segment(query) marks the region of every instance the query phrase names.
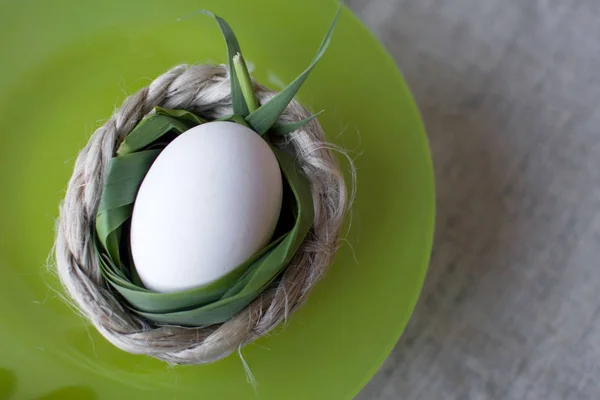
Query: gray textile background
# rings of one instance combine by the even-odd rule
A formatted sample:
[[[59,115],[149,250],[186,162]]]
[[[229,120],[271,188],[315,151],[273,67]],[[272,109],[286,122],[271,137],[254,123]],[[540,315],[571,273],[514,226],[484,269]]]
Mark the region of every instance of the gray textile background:
[[[418,306],[405,333],[387,362],[358,398],[362,400],[478,400],[499,399],[564,400],[600,399],[600,0],[350,0],[349,5],[376,33],[395,57],[415,95],[428,130],[436,170],[438,209],[436,242],[429,274]]]

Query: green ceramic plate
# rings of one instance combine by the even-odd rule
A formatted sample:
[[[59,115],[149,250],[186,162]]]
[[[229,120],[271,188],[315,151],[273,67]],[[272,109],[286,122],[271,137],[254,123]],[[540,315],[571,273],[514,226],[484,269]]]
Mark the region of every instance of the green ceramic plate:
[[[290,81],[309,63],[336,9],[333,1],[231,0],[103,1],[85,2],[77,0],[4,1],[0,15],[0,301],[0,399],[279,399],[349,399],[357,393],[379,367],[403,331],[419,294],[429,258],[434,220],[434,198],[432,168],[426,138],[415,105],[391,57],[348,10],[343,11],[331,47],[302,90],[299,99],[314,110],[326,109],[320,118],[331,140],[354,151],[358,173],[358,193],[353,210],[352,228],[331,272],[317,287],[306,306],[292,318],[287,328],[246,348],[243,353],[259,384],[255,392],[245,380],[243,367],[237,354],[212,365],[173,368],[148,357],[129,355],[113,347],[73,312],[60,298],[58,280],[44,268],[53,243],[54,220],[77,154],[93,131],[124,98],[176,63],[225,62],[225,47],[215,22],[201,15],[178,23],[176,18],[204,7],[226,18],[234,28],[257,78],[274,89]]]

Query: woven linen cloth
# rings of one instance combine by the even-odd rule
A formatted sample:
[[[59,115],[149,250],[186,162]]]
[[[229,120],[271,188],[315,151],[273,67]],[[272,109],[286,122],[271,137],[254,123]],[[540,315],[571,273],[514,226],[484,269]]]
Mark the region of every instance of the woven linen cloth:
[[[349,5],[374,32],[398,62],[422,112],[433,154],[437,191],[437,230],[431,264],[422,295],[406,331],[383,367],[356,399],[363,400],[567,400],[600,399],[600,0],[349,0]]]

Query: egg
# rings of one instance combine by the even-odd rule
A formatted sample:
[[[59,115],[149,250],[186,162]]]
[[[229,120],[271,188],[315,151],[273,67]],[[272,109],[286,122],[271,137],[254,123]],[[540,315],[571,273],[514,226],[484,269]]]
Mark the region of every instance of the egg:
[[[264,139],[247,127],[236,123],[219,121],[202,124],[185,132],[171,142],[159,155],[149,170],[140,187],[134,205],[131,223],[130,248],[137,273],[146,288],[159,292],[179,291],[211,283],[231,271],[267,245],[270,241],[278,222],[282,201],[283,187],[281,171],[274,153]]]

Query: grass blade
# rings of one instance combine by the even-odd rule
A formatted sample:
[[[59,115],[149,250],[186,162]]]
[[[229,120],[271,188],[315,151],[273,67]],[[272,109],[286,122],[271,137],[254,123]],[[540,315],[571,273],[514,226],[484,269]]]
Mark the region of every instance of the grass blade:
[[[226,42],[228,54],[229,76],[230,74],[231,90],[233,113],[245,117],[249,115],[249,111],[245,100],[244,99],[236,72],[235,72],[233,59],[236,54],[242,54],[238,41],[233,31],[227,22],[218,16],[207,10],[203,10],[200,12],[215,19],[219,26]]]
[[[248,71],[247,66],[243,57],[239,52],[233,57],[234,69],[241,88],[242,93],[247,105],[248,109],[250,113],[254,112],[260,106],[254,92],[252,81],[250,75]]]
[[[96,229],[101,243],[106,247],[109,235],[118,228],[130,217],[133,204],[140,186],[148,170],[161,151],[157,150],[148,150],[113,158],[110,163],[107,175],[107,179],[103,191],[96,218]]]
[[[310,116],[302,120],[296,122],[284,124],[275,124],[271,129],[271,131],[284,136],[297,130],[301,128],[321,114],[325,110],[322,110],[317,113],[313,114]]]
[[[176,134],[179,134],[189,129],[206,121],[196,115],[184,110],[167,110],[156,106],[155,113],[144,118],[121,143],[117,151],[117,155],[122,156],[136,152],[149,146],[160,139],[165,135],[172,132]]]
[[[274,125],[279,117],[296,94],[312,70],[323,55],[328,47],[340,13],[341,6],[337,11],[328,31],[323,40],[316,54],[308,68],[301,74],[286,88],[260,107],[255,111],[246,117],[246,119],[250,125],[258,134],[262,135]]]

